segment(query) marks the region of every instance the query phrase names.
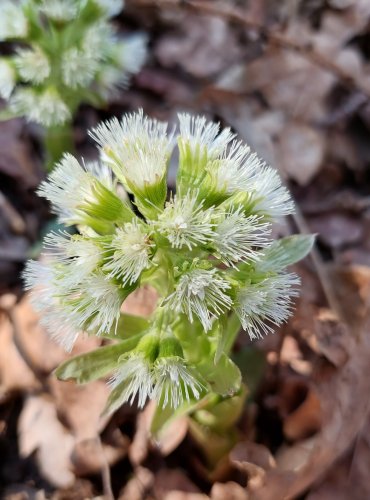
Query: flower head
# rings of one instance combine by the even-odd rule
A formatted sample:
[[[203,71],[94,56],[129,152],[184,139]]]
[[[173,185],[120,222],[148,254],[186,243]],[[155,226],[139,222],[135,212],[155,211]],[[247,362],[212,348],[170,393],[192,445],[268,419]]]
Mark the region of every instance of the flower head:
[[[261,214],[270,219],[277,219],[294,212],[294,204],[287,188],[283,186],[280,176],[276,170],[263,164],[261,164],[249,181],[247,181],[241,188],[251,194],[250,201],[252,205],[254,213]]]
[[[114,191],[112,172],[107,165],[92,163],[80,165],[76,158],[69,154],[65,154],[63,158],[50,175],[48,180],[43,182],[37,192],[51,202],[54,212],[58,214],[60,221],[68,225],[80,223],[92,226],[99,232],[104,231],[107,226],[103,221],[113,221],[120,218],[124,220],[128,218],[130,220],[133,214],[129,208],[117,195]]]
[[[294,274],[280,274],[268,276],[260,281],[243,287],[239,291],[236,298],[235,310],[239,317],[243,328],[247,331],[252,339],[262,337],[262,333],[271,333],[273,330],[269,323],[279,326],[287,320],[292,311],[292,298],[298,294],[296,286],[299,284],[299,278]]]
[[[145,117],[142,110],[138,112],[126,115],[120,122],[115,118],[104,124],[100,125],[90,133],[100,146],[103,160],[111,165],[118,178],[123,182],[127,189],[137,197],[137,202],[145,213],[152,215],[154,207],[154,218],[157,213],[156,207],[164,203],[167,189],[166,184],[167,167],[172,146],[172,139],[167,134],[167,124]]]
[[[110,411],[113,411],[126,402],[132,404],[136,397],[138,398],[138,407],[142,408],[145,404],[151,393],[154,380],[152,374],[150,361],[140,354],[134,354],[123,361],[120,367],[118,368],[110,382],[111,389],[119,389],[119,398],[114,406],[110,405]]]
[[[41,12],[51,19],[60,22],[67,22],[73,20],[77,15],[79,10],[79,6],[80,2],[77,0],[43,0],[39,8]]]
[[[194,315],[198,317],[205,331],[211,330],[213,320],[226,310],[230,309],[233,300],[225,292],[231,288],[230,283],[217,273],[216,269],[208,270],[196,268],[182,274],[173,293],[164,301],[177,312],[181,312],[187,315],[191,323],[194,319]]]
[[[154,385],[151,397],[157,401],[163,408],[169,405],[171,408],[175,409],[182,405],[185,401],[189,402],[192,399],[199,399],[201,394],[206,388],[204,384],[200,381],[200,377],[192,369],[187,366],[185,361],[182,357],[174,356],[169,356],[165,357],[158,357],[154,364],[153,371]]]
[[[16,57],[14,58],[14,62],[19,74],[23,81],[39,84],[45,80],[50,75],[50,66],[48,58],[40,48],[36,46],[34,49],[18,49]]]
[[[178,194],[169,202],[167,203],[165,208],[158,218],[156,225],[159,230],[168,240],[173,248],[179,249],[186,246],[189,250],[199,245],[205,245],[211,241],[214,235],[213,230],[214,224],[212,221],[213,209],[203,209],[203,202],[198,200],[197,192],[193,193],[189,191],[185,196]]]
[[[122,280],[123,285],[129,284],[130,285],[137,281],[144,270],[150,267],[152,250],[154,244],[150,237],[149,231],[149,227],[134,219],[131,222],[124,224],[122,228],[117,229],[111,240],[105,244],[105,262],[103,269],[112,277]]]
[[[218,123],[208,122],[204,116],[200,117],[195,117],[188,114],[179,114],[180,132],[178,139],[178,143],[180,156],[178,176],[178,185],[182,189],[184,184],[194,188],[199,186],[205,175],[207,163],[215,159],[224,152],[228,145],[234,137],[229,128],[223,129],[220,133],[220,126]]]
[[[23,11],[21,6],[16,2],[12,2],[7,0],[3,0],[1,3],[0,30],[0,41],[13,38],[22,38],[26,36],[28,31],[28,22],[26,17]]]
[[[71,118],[71,114],[69,108],[61,98],[56,90],[52,88],[48,88],[40,93],[32,88],[20,87],[15,90],[10,99],[9,104],[11,110],[17,115],[24,115],[30,120],[48,127],[64,123]]]
[[[72,47],[63,54],[61,63],[62,71],[62,79],[67,86],[74,89],[80,86],[88,86],[92,81],[99,67],[99,61],[98,54],[88,51],[77,49],[76,47]]]
[[[269,233],[269,224],[261,221],[261,217],[255,215],[247,216],[244,213],[243,207],[240,206],[229,212],[219,215],[215,228],[213,238],[212,245],[223,262],[229,265],[242,261],[257,260],[261,257],[258,250],[268,245],[269,241],[268,237]]]

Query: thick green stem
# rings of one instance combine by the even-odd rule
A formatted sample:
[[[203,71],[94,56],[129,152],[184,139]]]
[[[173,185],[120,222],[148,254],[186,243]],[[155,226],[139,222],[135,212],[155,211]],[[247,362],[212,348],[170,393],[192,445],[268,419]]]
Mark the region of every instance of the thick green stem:
[[[64,153],[68,152],[73,154],[75,150],[73,138],[73,129],[71,123],[67,121],[64,125],[53,127],[46,129],[45,136],[46,167],[48,172],[50,172],[57,162],[60,160]]]
[[[232,349],[236,339],[241,329],[241,324],[239,319],[237,315],[233,312],[229,317],[225,328],[224,351],[226,355],[229,355]]]

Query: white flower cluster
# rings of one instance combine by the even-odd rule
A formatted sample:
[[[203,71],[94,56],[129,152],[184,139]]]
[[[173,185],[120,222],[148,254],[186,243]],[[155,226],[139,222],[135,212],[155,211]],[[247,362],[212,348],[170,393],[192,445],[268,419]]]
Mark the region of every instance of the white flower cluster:
[[[145,35],[137,33],[123,39],[116,33],[110,19],[123,9],[123,0],[25,0],[21,2],[13,2],[6,0],[1,2],[0,29],[0,41],[9,40],[21,43],[21,48],[16,49],[15,54],[0,58],[0,97],[7,100],[9,112],[15,116],[23,116],[47,127],[57,126],[70,121],[78,105],[83,101],[97,106],[106,102],[121,87],[126,86],[131,75],[137,73],[145,62],[147,40]]]
[[[189,351],[201,339],[208,350],[205,356],[212,358],[212,345],[231,314],[239,318],[241,326],[255,339],[272,330],[272,325],[281,325],[290,316],[292,299],[296,294],[297,277],[284,271],[292,253],[288,242],[271,242],[270,225],[278,218],[293,211],[293,204],[276,171],[265,165],[246,145],[235,141],[230,129],[220,132],[218,124],[184,114],[179,115],[180,131],[167,133],[167,124],[146,117],[140,111],[100,125],[91,134],[98,144],[101,152],[101,164],[80,164],[72,155],[66,155],[39,189],[39,194],[47,198],[63,224],[78,226],[79,234],[51,234],[45,239],[49,251],[43,263],[29,262],[25,273],[27,286],[32,289],[33,303],[43,314],[43,323],[63,345],[70,349],[80,330],[93,335],[111,336],[116,331],[122,302],[138,286],[149,283],[156,287],[160,298],[149,332],[144,332],[138,347],[117,361],[118,367],[112,380],[112,408],[137,396],[141,407],[148,396],[175,408],[185,400],[197,399],[210,382]],[[179,166],[176,193],[167,196],[166,172],[176,138],[179,146]],[[194,335],[193,346],[184,346],[180,331],[185,328],[186,336]],[[131,203],[119,195],[123,185],[131,195]],[[300,254],[306,254],[312,242],[308,242]]]

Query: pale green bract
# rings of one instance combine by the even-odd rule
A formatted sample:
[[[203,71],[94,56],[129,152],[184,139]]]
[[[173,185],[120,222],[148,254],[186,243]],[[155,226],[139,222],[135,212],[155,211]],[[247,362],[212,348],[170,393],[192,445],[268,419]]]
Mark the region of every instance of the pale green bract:
[[[229,399],[241,389],[241,374],[229,356],[236,336],[241,327],[254,339],[260,338],[285,322],[292,312],[293,299],[297,294],[298,277],[284,268],[306,256],[313,244],[313,237],[309,235],[287,237],[277,241],[271,241],[271,225],[285,215],[293,212],[293,203],[277,172],[266,165],[243,143],[237,142],[229,129],[221,131],[218,124],[184,114],[179,115],[180,130],[168,132],[168,124],[147,117],[140,111],[100,125],[90,133],[100,149],[100,163],[82,163],[67,153],[39,189],[39,194],[47,198],[62,224],[78,226],[78,233],[50,233],[45,240],[46,253],[42,262],[29,261],[25,273],[26,286],[31,290],[32,302],[41,314],[42,322],[53,337],[69,351],[80,333],[112,339],[116,343],[68,360],[56,372],[61,379],[74,378],[80,383],[108,376],[111,390],[106,412],[112,412],[124,403],[137,401],[141,408],[149,398],[155,400],[159,408],[174,412],[184,404],[192,408],[194,403],[212,392]],[[156,307],[149,318],[144,319],[121,314],[121,305],[131,293],[143,285],[152,285],[159,295]],[[168,194],[167,169],[177,142],[179,149],[179,163],[176,192]],[[131,197],[121,196],[124,187]]]
[[[147,36],[141,32],[120,38],[109,18],[121,13],[124,3],[120,0],[27,0],[11,1],[6,0],[1,2],[0,25],[0,42],[11,41],[15,49],[13,54],[0,58],[0,97],[7,101],[8,109],[1,114],[6,118],[18,116],[22,116],[47,128],[60,127],[71,122],[74,114],[81,103],[87,103],[97,107],[104,105],[121,88],[127,86],[131,76],[139,72],[146,59]]]

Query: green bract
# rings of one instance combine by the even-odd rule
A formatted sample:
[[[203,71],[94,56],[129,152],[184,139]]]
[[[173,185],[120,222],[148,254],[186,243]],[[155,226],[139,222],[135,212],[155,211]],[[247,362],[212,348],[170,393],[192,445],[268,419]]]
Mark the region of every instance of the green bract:
[[[61,379],[73,378],[82,383],[110,374],[111,394],[106,411],[113,411],[123,403],[137,401],[142,408],[148,398],[155,400],[168,417],[180,407],[193,408],[196,401],[215,393],[220,400],[242,393],[240,370],[229,357],[233,344],[241,326],[255,340],[289,318],[293,298],[297,292],[298,276],[285,272],[285,267],[304,257],[312,248],[313,236],[292,236],[273,242],[269,236],[272,223],[293,210],[293,204],[276,171],[263,163],[249,147],[237,141],[228,128],[220,132],[218,124],[184,114],[179,115],[180,130],[167,133],[167,124],[145,117],[141,111],[100,125],[90,133],[100,147],[101,163],[81,164],[71,155],[66,155],[38,190],[50,202],[61,223],[78,226],[78,234],[50,233],[44,242],[48,250],[42,263],[32,261],[28,263],[25,275],[27,286],[31,288],[34,306],[42,313],[42,322],[53,337],[70,350],[80,332],[115,339],[115,343],[69,360],[56,371]],[[121,305],[132,292],[144,285],[152,285],[159,296],[154,312],[146,319],[121,314]],[[177,142],[179,149],[179,167],[175,193],[167,193],[167,168]],[[156,426],[166,417],[155,418]]]
[[[1,1],[0,29],[0,41],[18,42],[19,46],[13,55],[0,58],[0,96],[8,101],[8,108],[4,117],[23,116],[48,128],[61,126],[71,121],[74,114],[81,101],[97,106],[105,104],[109,97],[121,86],[127,84],[130,75],[137,73],[144,62],[146,54],[146,37],[140,33],[125,39],[118,38],[110,19],[121,11],[123,4],[122,0],[35,0],[11,1]]]

